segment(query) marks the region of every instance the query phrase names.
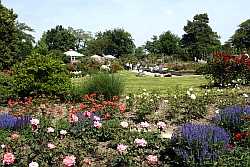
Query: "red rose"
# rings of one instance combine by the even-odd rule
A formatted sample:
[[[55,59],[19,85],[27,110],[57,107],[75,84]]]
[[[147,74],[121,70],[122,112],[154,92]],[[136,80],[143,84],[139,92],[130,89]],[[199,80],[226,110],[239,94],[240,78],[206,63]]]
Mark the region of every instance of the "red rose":
[[[250,116],[248,115],[247,114],[246,119],[250,119]]]
[[[237,140],[241,140],[242,139],[242,135],[238,133],[235,135],[234,134],[234,138],[237,142]]]
[[[249,134],[249,132],[247,131],[243,133],[245,134],[243,135],[248,136]]]
[[[231,148],[233,148],[235,146],[231,143],[230,143],[227,145]]]

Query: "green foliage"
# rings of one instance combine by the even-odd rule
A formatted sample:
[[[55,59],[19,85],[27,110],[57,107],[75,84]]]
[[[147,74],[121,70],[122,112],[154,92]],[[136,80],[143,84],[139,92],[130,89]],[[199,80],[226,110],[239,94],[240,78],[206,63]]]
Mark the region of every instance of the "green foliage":
[[[184,54],[189,54],[189,60],[194,60],[194,56],[198,59],[202,59],[206,58],[207,53],[210,53],[214,51],[213,48],[220,45],[219,37],[216,32],[213,32],[211,27],[208,25],[209,21],[208,15],[206,13],[204,14],[198,14],[194,16],[193,21],[188,20],[187,24],[184,28],[185,33],[182,37],[181,41],[184,49],[185,49],[186,53]]]
[[[235,31],[234,35],[230,38],[229,42],[233,44],[233,46],[237,48],[238,49],[247,49],[249,52],[250,44],[250,19],[247,20],[243,22],[238,26],[239,28]]]
[[[99,74],[91,76],[88,79],[84,84],[85,84],[86,90],[88,94],[103,94],[105,98],[106,99],[110,100],[114,97],[112,96],[119,96],[119,98],[122,94],[124,89],[123,79],[122,81],[121,77],[113,74],[101,73],[99,73]]]
[[[15,99],[17,98],[14,90],[13,77],[10,76],[10,74],[7,74],[3,72],[0,72],[0,79],[1,77],[0,82],[0,104],[6,104],[6,102],[10,99]],[[10,73],[9,70],[8,73]]]
[[[180,42],[180,38],[176,35],[172,33],[170,32],[172,31],[168,31],[163,33],[159,36],[159,39],[157,36],[153,36],[152,40],[154,41],[150,42],[152,41],[147,41],[145,47],[145,48],[149,53],[154,54],[160,54],[169,55],[178,53],[178,52],[180,48],[179,44]]]
[[[48,47],[48,50],[60,50],[63,52],[65,52],[71,49],[74,49],[75,47],[75,43],[76,39],[75,36],[70,33],[69,30],[68,30],[64,28],[60,25],[55,26],[57,27],[51,29],[44,33],[41,39]]]
[[[112,55],[116,57],[119,57],[124,54],[132,54],[135,47],[131,34],[125,31],[124,29],[116,28],[117,29],[109,30],[108,30],[102,33],[100,32],[96,34],[96,39],[91,41],[88,43],[87,52],[90,54],[99,54]]]
[[[71,81],[69,77],[68,78],[68,73],[62,64],[62,62],[53,58],[53,55],[46,55],[46,56],[38,54],[33,54],[27,57],[22,63],[15,65],[13,69],[14,73],[14,80],[16,88],[17,93],[22,97],[27,97],[31,95],[40,95],[42,94],[63,96],[69,92],[71,85]]]
[[[11,66],[20,60],[20,57],[18,57],[19,51],[20,53],[19,46],[18,46],[20,43],[21,42],[18,37],[19,37],[19,32],[15,25],[15,20],[17,19],[18,15],[16,14],[14,14],[13,9],[8,9],[1,4],[0,5],[0,52],[0,67],[6,70],[6,69],[10,69]]]
[[[240,82],[244,83],[248,83],[248,79],[247,77],[249,73],[249,68],[248,66],[249,62],[247,61],[247,57],[244,55],[240,58],[226,54],[216,53],[215,57],[209,60],[207,64],[205,64],[203,68],[200,69],[210,82],[213,82],[215,86],[225,86],[229,84],[234,84],[240,80],[243,80]]]

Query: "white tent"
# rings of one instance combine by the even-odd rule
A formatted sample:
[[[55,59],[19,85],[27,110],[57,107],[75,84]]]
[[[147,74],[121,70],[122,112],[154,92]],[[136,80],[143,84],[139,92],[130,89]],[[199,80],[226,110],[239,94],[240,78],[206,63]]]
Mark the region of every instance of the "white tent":
[[[76,61],[76,57],[79,57],[86,56],[82,54],[72,50],[71,48],[69,51],[63,53],[65,54],[66,54],[66,55],[71,57],[71,62],[72,62]]]
[[[107,55],[103,57],[107,59],[112,59],[117,58],[111,55]]]

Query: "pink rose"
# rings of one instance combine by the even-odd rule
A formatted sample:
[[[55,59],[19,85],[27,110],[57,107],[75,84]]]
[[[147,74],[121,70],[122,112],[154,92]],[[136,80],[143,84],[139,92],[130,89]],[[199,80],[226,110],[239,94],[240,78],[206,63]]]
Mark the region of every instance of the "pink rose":
[[[100,121],[100,117],[96,116],[93,116],[93,120],[96,121]]]
[[[13,154],[11,153],[6,153],[4,156],[4,158],[3,163],[9,165],[13,163],[14,163],[15,158]]]
[[[158,159],[157,161],[157,156],[149,155],[147,158],[148,165],[149,164],[153,164],[157,163]]]
[[[67,133],[67,131],[65,130],[61,130],[60,133],[62,135],[66,135]]]
[[[101,123],[98,121],[94,121],[94,127],[96,127],[98,129],[102,128],[102,123]]]
[[[36,162],[31,162],[29,165],[29,167],[39,167],[39,164]]]
[[[48,128],[47,129],[48,134],[49,133],[53,133],[54,132],[54,128],[50,127]]]
[[[40,125],[40,121],[37,119],[31,119],[30,122],[31,124],[36,126]]]
[[[78,118],[74,113],[72,116],[72,120],[74,123],[78,122]]]
[[[56,146],[50,143],[49,142],[48,147],[51,151],[52,150],[56,148]]]
[[[41,104],[40,107],[41,109],[45,109],[46,107],[46,105],[45,104]]]
[[[128,122],[121,122],[120,125],[122,128],[127,128],[128,126]]]
[[[141,122],[140,125],[142,128],[148,128],[149,126],[150,125],[146,122]]]
[[[73,156],[68,156],[63,159],[63,165],[67,167],[69,167],[74,166],[76,162],[75,161],[76,158],[72,155]]]
[[[144,147],[148,144],[147,143],[145,139],[137,139],[139,138],[135,139],[135,144],[136,142],[137,146],[141,146]]]
[[[12,137],[10,138],[15,139],[17,139],[21,136],[17,134],[14,134],[10,136]]]
[[[163,122],[158,122],[157,124],[157,128],[160,129],[164,129],[166,126],[167,125]]]
[[[124,152],[127,148],[127,146],[123,144],[121,144],[117,146],[117,149],[120,154]]]

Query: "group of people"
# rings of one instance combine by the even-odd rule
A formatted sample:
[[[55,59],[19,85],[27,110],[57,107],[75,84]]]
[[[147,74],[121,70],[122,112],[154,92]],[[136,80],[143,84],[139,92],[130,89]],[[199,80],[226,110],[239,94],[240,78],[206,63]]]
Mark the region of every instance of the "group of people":
[[[126,63],[126,70],[133,70],[133,64],[131,63]]]

